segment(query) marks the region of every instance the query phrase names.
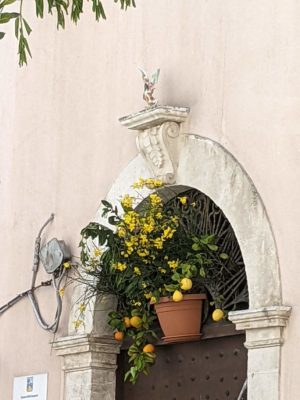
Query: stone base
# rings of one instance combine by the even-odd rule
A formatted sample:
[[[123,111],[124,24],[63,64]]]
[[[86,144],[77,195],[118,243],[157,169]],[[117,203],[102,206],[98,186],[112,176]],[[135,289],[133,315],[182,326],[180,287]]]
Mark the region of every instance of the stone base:
[[[53,344],[53,346],[58,356],[63,356],[64,386],[64,400],[115,400],[116,380],[115,373],[117,366],[117,355],[120,350],[120,346],[110,337],[97,337],[89,335],[79,335],[75,336],[70,336],[57,339]]]

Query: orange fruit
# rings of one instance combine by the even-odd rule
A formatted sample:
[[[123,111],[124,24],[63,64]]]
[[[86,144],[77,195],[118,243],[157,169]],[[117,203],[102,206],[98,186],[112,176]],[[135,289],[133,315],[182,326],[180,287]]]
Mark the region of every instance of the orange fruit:
[[[216,308],[212,314],[212,317],[213,321],[217,322],[221,321],[224,317],[224,311],[220,309]]]
[[[123,320],[124,320],[124,325],[125,323],[126,328],[130,328],[131,326],[130,322],[130,318],[126,316]]]
[[[122,341],[124,337],[124,333],[120,331],[116,331],[114,334],[114,337],[116,341]]]
[[[183,298],[183,294],[178,290],[176,290],[173,294],[173,296],[172,297],[174,302],[178,302],[182,301]]]
[[[137,316],[134,316],[130,318],[130,325],[135,328],[139,328],[141,326],[142,322],[141,318]]]
[[[153,353],[155,352],[155,348],[154,345],[150,344],[146,344],[143,349],[143,352],[148,353]]]

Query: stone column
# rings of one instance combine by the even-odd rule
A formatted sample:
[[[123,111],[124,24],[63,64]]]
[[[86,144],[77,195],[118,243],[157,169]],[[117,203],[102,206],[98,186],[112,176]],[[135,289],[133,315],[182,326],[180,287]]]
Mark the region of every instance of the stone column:
[[[69,336],[59,338],[53,343],[53,347],[57,355],[62,357],[62,367],[64,374],[64,380],[62,384],[63,400],[115,400],[116,381],[117,355],[120,350],[120,346],[113,338],[113,333],[107,323],[108,313],[116,307],[115,297],[109,296],[99,299],[94,298],[90,301],[89,305],[82,318],[84,318],[81,325],[75,330],[73,322],[79,320],[78,307],[74,305],[70,314],[69,329]],[[76,302],[81,298],[85,290],[84,285],[79,285],[74,288],[73,297]]]
[[[64,385],[64,400],[115,400],[115,395],[116,377],[115,372],[117,364],[116,360],[119,349],[119,345],[110,337],[94,337],[90,335],[78,335],[76,336],[70,336],[57,339],[54,345],[57,355],[63,357]]]
[[[186,120],[189,113],[189,108],[185,107],[157,106],[157,107],[145,109],[137,113],[120,118],[120,123],[127,128],[137,131],[137,147],[147,163],[154,176],[161,179],[166,183],[175,183],[176,179],[176,173],[178,161],[178,154],[180,147],[180,125]]]
[[[248,400],[256,400],[260,399],[267,400],[280,400],[279,386],[280,382],[281,348],[283,344],[283,330],[287,323],[291,311],[291,307],[285,306],[273,306],[258,309],[238,311],[229,313],[229,318],[236,326],[236,330],[246,330],[246,339],[245,346],[248,350]]]

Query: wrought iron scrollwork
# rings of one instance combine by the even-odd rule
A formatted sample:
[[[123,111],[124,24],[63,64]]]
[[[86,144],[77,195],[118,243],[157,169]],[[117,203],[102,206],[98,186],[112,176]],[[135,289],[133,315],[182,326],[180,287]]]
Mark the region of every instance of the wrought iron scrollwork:
[[[161,189],[160,194],[164,200],[167,209],[175,212],[180,208],[181,222],[181,228],[188,236],[198,236],[207,234],[216,236],[217,240],[217,244],[222,253],[226,253],[229,257],[226,261],[222,260],[222,266],[220,269],[216,258],[216,267],[209,272],[215,275],[215,279],[209,279],[206,286],[211,296],[215,298],[220,293],[222,293],[222,308],[226,310],[242,309],[248,307],[248,291],[245,267],[241,251],[233,229],[229,221],[226,217],[221,209],[206,195],[195,189],[184,186],[174,186]],[[186,204],[182,204],[178,198],[184,196],[188,198]]]

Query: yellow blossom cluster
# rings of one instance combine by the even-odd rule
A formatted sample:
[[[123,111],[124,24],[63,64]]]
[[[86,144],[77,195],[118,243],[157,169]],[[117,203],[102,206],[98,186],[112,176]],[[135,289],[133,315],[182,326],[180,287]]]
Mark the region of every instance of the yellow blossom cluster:
[[[156,192],[149,195],[149,202],[145,204],[144,208],[136,210],[132,209],[136,199],[127,194],[121,199],[121,203],[124,210],[124,213],[116,229],[116,235],[120,238],[119,247],[119,253],[121,257],[114,260],[113,268],[121,272],[125,271],[128,267],[132,268],[132,273],[136,275],[141,275],[144,273],[140,266],[149,265],[160,256],[161,250],[163,250],[165,242],[173,238],[179,224],[179,220],[177,216],[172,216],[164,213],[162,198]],[[134,184],[134,188],[141,188],[146,187],[150,189],[161,187],[164,184],[159,180],[151,178],[147,179],[140,178],[139,181]],[[160,274],[167,274],[167,269],[161,268]],[[140,263],[139,267],[134,266],[135,258]]]
[[[133,232],[137,226],[138,218],[138,214],[134,211],[130,211],[126,213],[123,218],[125,223],[127,226],[130,232]]]
[[[126,229],[122,226],[118,226],[117,230],[117,234],[119,237],[124,238],[126,235]]]
[[[121,272],[125,270],[126,270],[127,266],[125,263],[118,262],[115,264],[113,264],[113,267],[117,270],[121,271]]]
[[[158,268],[159,272],[162,272],[160,273],[165,274],[167,272],[166,269],[160,267]]]
[[[137,275],[141,275],[141,272],[139,267],[134,267],[134,273]]]
[[[151,205],[155,207],[158,206],[162,204],[162,200],[161,200],[160,196],[159,196],[155,193],[149,195]]]
[[[125,244],[127,248],[127,253],[128,255],[132,254],[134,250],[138,245],[138,237],[136,236],[130,236],[130,238],[129,240],[125,240]]]
[[[178,267],[179,263],[179,262],[178,260],[174,261],[175,260],[171,261],[168,261],[168,266],[172,269],[176,269]]]
[[[156,247],[158,249],[163,249],[163,239],[160,237],[159,237],[155,239],[154,238],[153,243],[154,247]]]
[[[181,197],[178,197],[178,198],[181,203],[181,204],[185,205],[187,202],[187,197],[185,196]]]
[[[130,196],[127,193],[121,200],[121,204],[123,208],[132,208],[133,206],[133,204],[134,198]]]
[[[166,229],[164,229],[162,237],[163,241],[165,239],[171,239],[176,231],[176,229],[172,229],[169,225]]]
[[[150,178],[145,179],[143,178],[139,178],[139,180],[133,184],[133,188],[136,189],[140,189],[146,187],[149,189],[154,189],[163,186],[163,182],[162,181],[158,179]]]
[[[142,226],[142,231],[145,233],[149,233],[153,232],[153,231],[155,227],[155,222],[153,218],[151,217],[147,217],[149,218],[144,219]]]
[[[141,257],[146,257],[150,254],[149,250],[148,250],[144,248],[145,249],[139,249],[137,250],[137,254]]]
[[[79,305],[79,312],[82,313],[86,310],[86,305],[83,303]]]
[[[101,256],[102,252],[102,250],[100,248],[96,247],[95,249],[94,247],[93,254],[94,252],[94,257],[98,257]]]
[[[74,321],[73,322],[74,328],[77,330],[83,323],[83,321],[78,319]]]

